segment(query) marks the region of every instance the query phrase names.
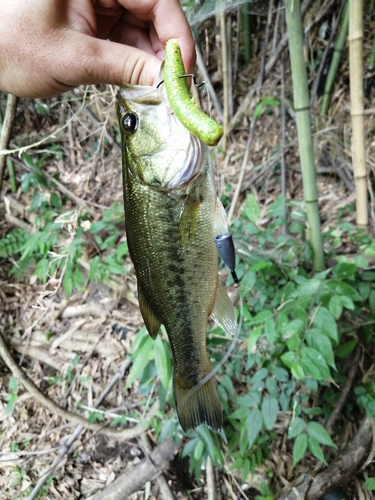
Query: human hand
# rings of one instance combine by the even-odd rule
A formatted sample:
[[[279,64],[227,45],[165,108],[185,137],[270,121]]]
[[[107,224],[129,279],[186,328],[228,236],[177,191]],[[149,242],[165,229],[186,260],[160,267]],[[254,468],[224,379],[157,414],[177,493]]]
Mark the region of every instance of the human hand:
[[[108,83],[117,85],[123,82],[144,85],[153,85],[157,80],[164,53],[165,41],[178,37],[187,73],[193,70],[195,55],[194,43],[190,29],[178,0],[11,0],[0,4],[0,90],[22,97],[45,97],[60,94],[82,84]]]

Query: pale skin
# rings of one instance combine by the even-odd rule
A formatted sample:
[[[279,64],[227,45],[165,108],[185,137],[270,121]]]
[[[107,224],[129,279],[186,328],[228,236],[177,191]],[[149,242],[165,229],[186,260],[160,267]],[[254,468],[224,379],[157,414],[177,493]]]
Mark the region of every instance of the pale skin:
[[[192,72],[195,59],[194,43],[190,29],[178,0],[12,0],[1,2],[0,10],[0,91],[31,98],[57,95],[83,84],[105,83],[118,85],[123,82],[142,85],[153,85],[157,83],[166,41],[171,38],[178,38],[186,70]]]

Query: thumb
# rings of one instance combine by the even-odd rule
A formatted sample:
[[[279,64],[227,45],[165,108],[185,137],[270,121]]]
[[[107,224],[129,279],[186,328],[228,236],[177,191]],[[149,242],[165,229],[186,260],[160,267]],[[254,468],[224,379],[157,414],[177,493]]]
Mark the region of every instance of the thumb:
[[[143,85],[152,85],[156,83],[158,78],[162,61],[154,55],[136,48],[107,40],[98,39],[91,36],[75,32],[69,32],[69,54],[65,53],[63,59],[58,67],[56,78],[65,85],[73,87],[83,84],[89,84],[104,83],[117,85],[124,83]]]

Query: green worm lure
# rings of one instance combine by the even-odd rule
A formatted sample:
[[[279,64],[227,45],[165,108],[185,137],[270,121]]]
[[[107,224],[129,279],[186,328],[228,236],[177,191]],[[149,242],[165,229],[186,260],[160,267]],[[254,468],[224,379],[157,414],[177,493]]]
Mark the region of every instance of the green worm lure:
[[[169,39],[166,44],[165,51],[164,74],[164,82],[168,99],[173,112],[185,127],[193,134],[209,146],[216,146],[220,140],[223,134],[223,127],[218,123],[206,115],[200,108],[196,106],[190,94],[187,83],[185,78],[180,78],[185,72],[180,49],[177,39]]]

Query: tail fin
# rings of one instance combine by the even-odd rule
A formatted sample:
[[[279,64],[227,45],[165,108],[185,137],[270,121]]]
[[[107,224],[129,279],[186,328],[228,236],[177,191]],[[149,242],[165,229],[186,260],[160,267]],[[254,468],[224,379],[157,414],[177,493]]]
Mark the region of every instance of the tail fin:
[[[181,386],[175,378],[174,381],[174,393],[180,424],[184,431],[195,428],[203,422],[213,431],[220,431],[222,426],[222,411],[218,393],[216,381],[214,375],[202,385],[198,384],[192,388],[185,388]]]

